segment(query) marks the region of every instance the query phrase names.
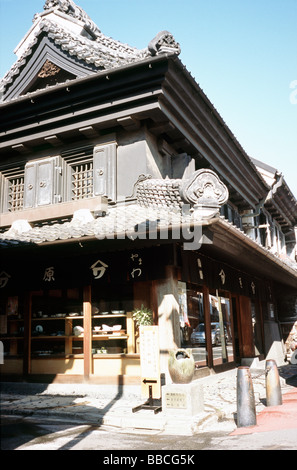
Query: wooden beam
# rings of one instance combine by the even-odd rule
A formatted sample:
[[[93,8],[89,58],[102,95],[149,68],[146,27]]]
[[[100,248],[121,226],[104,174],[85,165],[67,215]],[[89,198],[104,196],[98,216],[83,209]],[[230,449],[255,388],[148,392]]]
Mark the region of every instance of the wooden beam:
[[[204,318],[205,330],[205,334],[207,353],[207,366],[210,368],[214,367],[213,366],[213,353],[211,335],[211,323],[210,312],[209,293],[209,289],[208,287],[205,283],[203,286],[203,304]]]
[[[24,299],[24,345],[23,368],[23,374],[25,377],[31,373],[31,329],[32,307],[32,296],[30,292],[26,292]]]

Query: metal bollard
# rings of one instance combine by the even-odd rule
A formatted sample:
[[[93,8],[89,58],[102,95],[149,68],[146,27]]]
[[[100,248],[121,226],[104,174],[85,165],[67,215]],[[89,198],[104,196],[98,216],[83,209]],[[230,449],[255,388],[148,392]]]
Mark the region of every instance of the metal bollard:
[[[266,384],[266,406],[275,406],[282,405],[282,398],[280,382],[279,375],[277,367],[275,360],[267,360],[265,368]]]
[[[256,425],[256,414],[254,394],[253,385],[249,367],[242,366],[238,368],[237,375],[237,427],[244,427]]]

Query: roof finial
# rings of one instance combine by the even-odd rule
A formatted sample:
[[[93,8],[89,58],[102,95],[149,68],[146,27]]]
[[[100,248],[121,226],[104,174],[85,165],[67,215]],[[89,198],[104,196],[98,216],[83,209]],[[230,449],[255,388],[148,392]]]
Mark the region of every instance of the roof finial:
[[[148,46],[148,49],[152,55],[157,55],[163,53],[174,53],[178,55],[180,54],[181,50],[179,43],[177,43],[173,36],[170,32],[166,31],[161,31],[150,42]]]
[[[75,4],[73,0],[46,0],[44,7],[43,6],[44,10],[48,10],[54,8],[59,10],[64,13],[85,23],[85,26],[93,33],[101,33],[98,27],[91,19],[83,9]]]

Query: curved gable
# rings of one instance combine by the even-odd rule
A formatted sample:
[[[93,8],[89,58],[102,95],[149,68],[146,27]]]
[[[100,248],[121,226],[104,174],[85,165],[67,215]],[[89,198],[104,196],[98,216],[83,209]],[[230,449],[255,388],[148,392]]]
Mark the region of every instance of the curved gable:
[[[39,38],[37,43],[31,51],[31,55],[26,58],[20,65],[19,69],[11,81],[7,86],[4,95],[4,100],[10,100],[27,93],[65,82],[65,81],[86,76],[96,71],[96,67],[86,64],[75,56],[71,56],[68,51],[63,51],[60,47],[55,44],[54,41],[45,36]]]
[[[24,94],[95,73],[120,67],[133,63],[139,62],[153,56],[162,54],[179,55],[181,48],[169,31],[162,31],[150,42],[148,47],[142,50],[132,47],[104,35],[86,13],[71,0],[46,0],[43,13],[35,15],[33,25],[17,47],[16,52],[18,59],[5,76],[0,82],[1,101],[8,101]],[[44,77],[44,67],[48,69]]]

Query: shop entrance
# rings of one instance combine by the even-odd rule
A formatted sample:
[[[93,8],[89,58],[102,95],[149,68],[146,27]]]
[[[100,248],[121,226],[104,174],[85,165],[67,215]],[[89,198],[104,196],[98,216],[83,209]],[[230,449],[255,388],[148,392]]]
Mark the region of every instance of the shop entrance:
[[[209,292],[200,286],[190,283],[179,282],[180,323],[181,339],[181,346],[184,348],[191,348],[194,358],[197,367],[213,367],[227,363],[234,362],[234,330],[232,310],[232,300],[230,295],[225,292],[215,291]]]

